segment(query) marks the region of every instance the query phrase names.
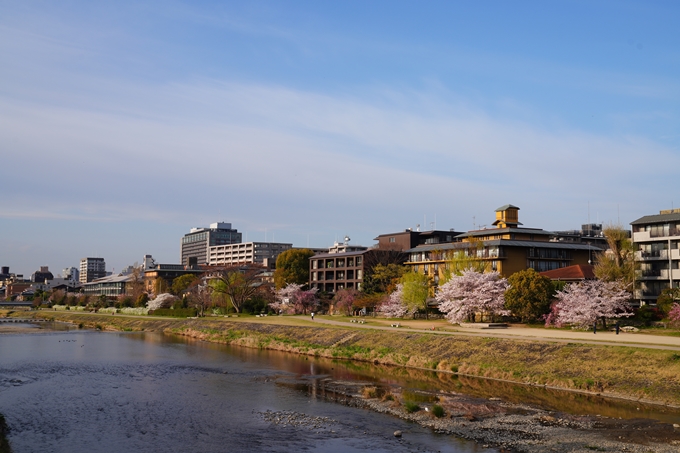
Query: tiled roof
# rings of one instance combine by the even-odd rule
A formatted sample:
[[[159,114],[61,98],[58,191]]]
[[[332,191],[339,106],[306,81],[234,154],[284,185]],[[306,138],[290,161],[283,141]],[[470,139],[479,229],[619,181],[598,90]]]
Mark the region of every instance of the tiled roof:
[[[579,264],[553,270],[541,272],[540,274],[549,278],[552,280],[574,280],[595,279],[594,266],[590,265],[583,265]]]
[[[519,210],[520,208],[516,206],[509,204],[507,204],[495,210],[495,212],[505,211],[506,210],[512,208],[517,209]]]
[[[672,214],[667,214],[651,215],[645,216],[632,222],[631,221],[631,225],[657,223],[675,221],[680,221],[680,213],[670,213]]]

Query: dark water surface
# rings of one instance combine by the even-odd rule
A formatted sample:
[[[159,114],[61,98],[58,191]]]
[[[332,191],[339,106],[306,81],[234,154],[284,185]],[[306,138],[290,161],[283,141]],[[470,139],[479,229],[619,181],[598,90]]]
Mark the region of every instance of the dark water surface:
[[[34,334],[0,334],[0,413],[4,414],[11,429],[9,437],[14,453],[37,452],[333,452],[494,452],[475,444],[442,435],[390,416],[336,404],[312,397],[310,389],[317,388],[318,378],[329,372],[334,379],[380,379],[339,363],[309,359],[288,354],[222,346],[151,333],[134,334],[77,331]],[[273,424],[266,411],[291,411],[303,422],[296,426]],[[391,434],[397,429],[405,432],[401,441]],[[323,423],[309,422],[313,417],[327,417]]]

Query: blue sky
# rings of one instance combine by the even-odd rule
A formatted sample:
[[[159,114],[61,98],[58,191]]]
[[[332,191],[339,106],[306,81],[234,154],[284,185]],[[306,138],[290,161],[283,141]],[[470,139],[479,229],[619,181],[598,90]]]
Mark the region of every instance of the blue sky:
[[[575,229],[587,221],[623,224],[680,204],[673,182],[680,164],[680,34],[677,30],[680,7],[676,2],[576,1],[554,2],[381,2],[186,2],[172,1],[96,2],[0,1],[0,263],[26,275],[47,264],[55,274],[86,256],[102,256],[116,272],[152,253],[158,262],[179,263],[179,240],[190,228],[218,221],[230,222],[249,240],[270,240],[324,248],[348,234],[356,244],[371,245],[375,236],[417,226],[464,231],[494,222],[494,209],[508,203],[519,206],[523,225],[551,230]]]

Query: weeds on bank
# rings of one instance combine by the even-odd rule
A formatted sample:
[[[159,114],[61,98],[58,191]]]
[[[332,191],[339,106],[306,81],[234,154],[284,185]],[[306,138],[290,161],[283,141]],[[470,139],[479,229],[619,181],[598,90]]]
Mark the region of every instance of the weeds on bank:
[[[405,401],[407,402],[404,402],[404,409],[405,409],[407,413],[413,413],[418,411],[421,409],[419,405],[417,403],[409,401]]]
[[[432,415],[436,417],[436,418],[440,418],[444,416],[445,414],[445,412],[442,406],[438,405],[433,405],[432,410]]]

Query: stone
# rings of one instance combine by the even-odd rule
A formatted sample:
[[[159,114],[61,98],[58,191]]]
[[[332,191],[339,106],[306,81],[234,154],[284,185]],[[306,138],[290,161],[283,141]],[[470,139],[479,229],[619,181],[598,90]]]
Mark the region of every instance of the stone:
[[[398,430],[394,432],[394,437],[399,438],[403,437],[402,436],[402,431]]]

